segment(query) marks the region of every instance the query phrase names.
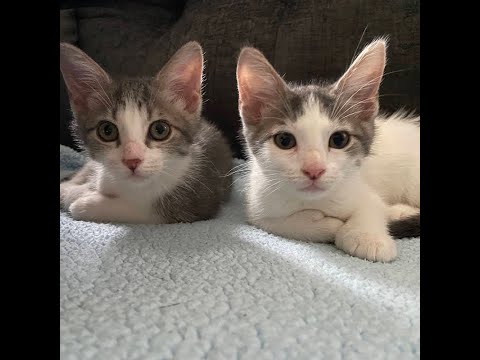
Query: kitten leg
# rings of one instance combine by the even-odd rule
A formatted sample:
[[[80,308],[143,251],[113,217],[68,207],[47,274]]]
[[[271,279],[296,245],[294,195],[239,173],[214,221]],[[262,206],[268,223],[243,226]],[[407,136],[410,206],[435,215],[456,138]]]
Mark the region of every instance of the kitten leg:
[[[154,223],[161,223],[160,217],[152,212],[150,213],[136,209],[130,204],[121,199],[108,197],[96,192],[92,192],[91,194],[81,197],[71,204],[69,209],[72,216],[75,220],[91,221],[98,222],[129,223],[147,224]]]
[[[394,221],[403,219],[411,217],[415,215],[419,214],[420,210],[419,208],[410,206],[411,205],[402,204],[398,204],[392,205],[387,208],[387,214],[389,221]]]
[[[395,242],[388,232],[385,208],[380,199],[371,199],[374,201],[366,202],[362,202],[362,207],[354,212],[350,218],[346,221],[345,225],[340,228],[336,236],[335,245],[350,255],[373,261],[389,262],[395,259],[397,255],[397,250]]]
[[[89,183],[78,185],[70,181],[67,181],[60,184],[60,208],[66,209],[67,211],[71,204],[79,198],[87,194],[93,192],[89,188]]]
[[[60,182],[60,207],[67,210],[74,201],[85,194],[92,191],[90,187],[90,179],[94,171],[93,166],[91,162],[87,162],[80,170],[76,171],[70,179]]]
[[[303,241],[320,242],[333,242],[337,231],[345,222],[333,217],[326,217],[320,210],[303,210],[286,217],[266,218],[256,220],[254,224],[266,231],[286,238],[294,239]]]

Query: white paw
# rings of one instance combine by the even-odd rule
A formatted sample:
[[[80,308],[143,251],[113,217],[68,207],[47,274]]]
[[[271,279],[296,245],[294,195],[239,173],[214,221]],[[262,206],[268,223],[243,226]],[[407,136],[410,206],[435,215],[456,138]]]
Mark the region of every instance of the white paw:
[[[68,209],[71,203],[75,200],[74,196],[72,196],[72,186],[69,182],[65,182],[60,184],[60,207],[66,210]]]
[[[65,187],[66,186],[61,186],[64,184],[60,184],[60,208],[62,209],[69,206],[66,205],[66,199],[67,193]]]
[[[323,212],[319,210],[309,209],[304,209],[306,210],[301,210],[289,216],[290,219],[297,219],[300,221],[304,220],[313,222],[317,222],[322,220],[326,217],[325,216]]]
[[[318,229],[319,242],[333,242],[338,231],[344,224],[344,222],[336,218],[332,217],[325,217],[317,222],[316,225]]]
[[[318,223],[320,227],[328,230],[328,231],[336,233],[339,229],[340,227],[344,225],[344,221],[341,220],[337,218],[331,217],[324,217],[322,220],[318,221]]]
[[[315,235],[313,237],[309,237],[307,241],[318,242],[333,242],[336,234],[339,228],[344,225],[344,222],[336,218],[327,216],[320,210],[307,209],[298,212],[294,215],[297,219],[302,218],[306,220],[307,224],[314,227],[315,231],[314,230]]]
[[[389,262],[395,259],[397,255],[397,250],[395,241],[389,235],[377,235],[368,233],[350,232],[337,237],[335,242],[336,246],[351,255],[363,259],[365,259],[376,262]]]
[[[96,215],[95,202],[92,197],[86,196],[85,197],[81,197],[74,201],[69,207],[69,211],[73,219],[78,220],[82,220],[87,221],[95,219]]]

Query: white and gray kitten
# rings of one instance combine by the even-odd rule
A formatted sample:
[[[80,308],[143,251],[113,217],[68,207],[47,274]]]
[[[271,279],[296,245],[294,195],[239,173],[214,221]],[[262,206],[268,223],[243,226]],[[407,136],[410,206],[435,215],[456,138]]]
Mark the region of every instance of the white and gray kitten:
[[[298,240],[335,243],[337,247],[352,255],[369,260],[388,262],[397,256],[396,244],[392,237],[419,236],[420,226],[420,138],[419,119],[400,113],[387,117],[378,114],[378,93],[386,61],[386,40],[380,38],[366,46],[342,77],[334,83],[299,85],[285,83],[263,55],[256,49],[247,47],[242,50],[238,59],[237,76],[239,95],[239,107],[248,153],[247,218],[250,223],[272,233]]]
[[[70,179],[60,184],[60,202],[63,209],[68,210],[74,219],[103,222],[140,223],[165,223],[188,222],[208,219],[215,216],[222,202],[228,197],[231,181],[226,174],[231,167],[232,158],[229,146],[220,131],[201,117],[202,101],[201,87],[203,72],[203,56],[200,44],[191,41],[179,49],[155,77],[150,79],[132,79],[114,80],[95,62],[78,48],[64,43],[60,44],[60,66],[67,88],[74,117],[73,127],[76,135],[83,145],[89,158],[85,165]]]

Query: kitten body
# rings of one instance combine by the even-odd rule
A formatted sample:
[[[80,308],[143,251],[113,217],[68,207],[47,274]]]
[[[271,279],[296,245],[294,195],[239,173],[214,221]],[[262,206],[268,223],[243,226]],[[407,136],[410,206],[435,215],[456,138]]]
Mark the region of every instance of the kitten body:
[[[231,154],[228,144],[218,129],[201,117],[201,86],[203,67],[203,57],[201,47],[194,41],[183,46],[154,78],[113,80],[88,56],[71,45],[61,44],[61,68],[68,90],[74,116],[74,131],[85,148],[88,160],[82,169],[68,180],[60,184],[60,206],[69,211],[74,219],[102,222],[142,223],[164,223],[189,222],[208,219],[215,216],[222,202],[229,196],[230,180],[226,175],[231,166]]]
[[[420,134],[419,117],[400,111],[389,116],[380,115],[375,119],[376,129],[370,153],[364,160],[360,169],[363,179],[382,199],[387,206],[387,214],[390,232],[395,238],[414,237],[420,236]]]
[[[299,86],[285,83],[259,51],[252,48],[243,49],[238,60],[237,77],[239,92],[239,106],[249,158],[246,201],[248,222],[272,233],[299,240],[334,243],[349,254],[375,261],[391,261],[397,256],[396,245],[390,234],[397,235],[419,230],[419,132],[418,119],[399,113],[388,117],[378,116],[378,101],[377,94],[385,63],[385,41],[378,40],[366,47],[337,83]],[[348,134],[348,143],[339,149],[335,142],[342,134]]]

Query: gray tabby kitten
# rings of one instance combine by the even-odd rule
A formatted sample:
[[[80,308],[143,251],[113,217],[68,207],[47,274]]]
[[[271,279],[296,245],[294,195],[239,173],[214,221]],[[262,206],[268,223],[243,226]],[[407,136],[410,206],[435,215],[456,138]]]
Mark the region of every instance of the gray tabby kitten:
[[[217,214],[221,204],[229,195],[231,180],[226,174],[231,167],[232,157],[228,144],[218,129],[201,117],[202,101],[203,54],[201,46],[196,42],[189,42],[179,49],[155,77],[150,79],[132,79],[114,80],[94,61],[79,49],[66,43],[60,43],[60,66],[66,85],[74,118],[73,127],[75,135],[84,146],[89,159],[81,170],[70,179],[60,184],[60,203],[62,208],[69,211],[74,219],[101,222],[140,223],[167,223],[190,222],[212,218]]]

